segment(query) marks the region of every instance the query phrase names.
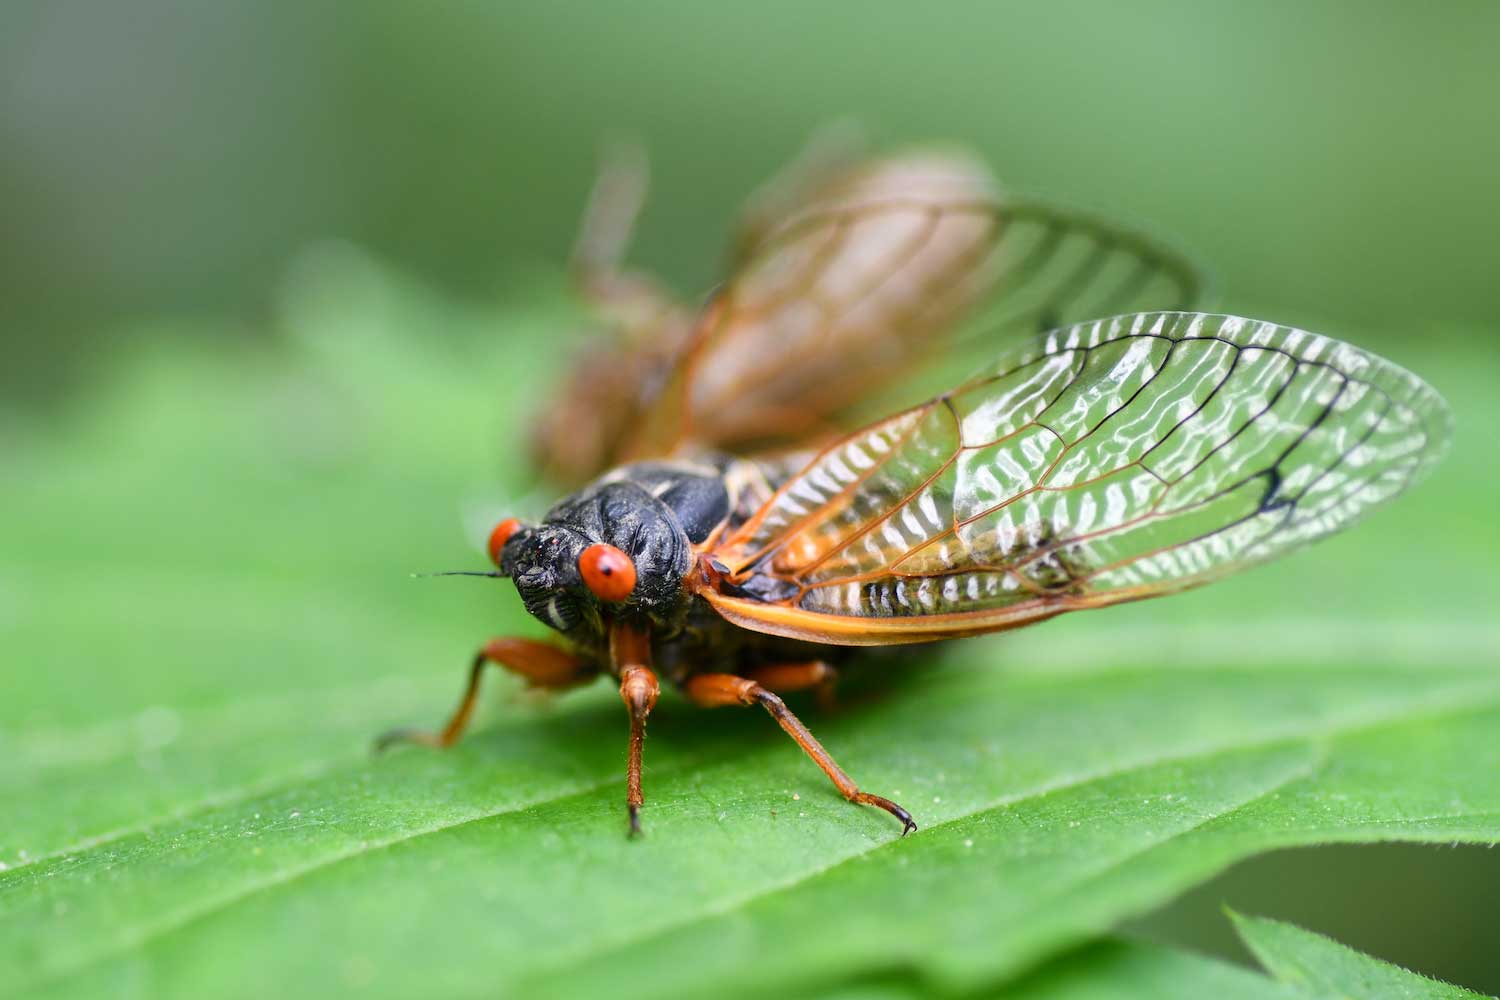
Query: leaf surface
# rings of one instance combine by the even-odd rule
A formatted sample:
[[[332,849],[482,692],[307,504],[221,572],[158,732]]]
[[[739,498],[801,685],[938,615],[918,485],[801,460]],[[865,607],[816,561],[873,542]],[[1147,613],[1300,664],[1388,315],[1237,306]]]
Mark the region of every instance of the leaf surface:
[[[534,514],[552,498],[526,493],[519,417],[548,383],[557,310],[455,311],[353,259],[318,259],[290,293],[284,346],[233,348],[164,335],[124,352],[87,404],[53,421],[16,420],[3,440],[5,546],[0,584],[0,795],[0,972],[17,996],[327,995],[357,988],[376,996],[546,995],[606,987],[612,996],[762,993],[851,982],[876,973],[968,989],[1025,974],[1252,853],[1295,844],[1390,839],[1493,842],[1500,838],[1500,634],[1491,622],[1500,589],[1488,561],[1500,538],[1484,486],[1500,445],[1482,430],[1493,358],[1476,338],[1430,358],[1412,342],[1368,345],[1418,369],[1451,398],[1459,424],[1454,458],[1426,485],[1355,531],[1287,560],[1179,598],[1067,617],[1012,635],[872,656],[853,675],[841,712],[796,707],[859,782],[912,808],[923,829],[903,841],[887,816],[848,805],[761,714],[699,711],[665,697],[647,739],[645,838],[624,839],[624,720],[615,694],[601,687],[542,704],[495,675],[472,734],[452,752],[368,755],[369,737],[392,724],[436,722],[456,699],[468,653],[489,634],[536,633],[505,582],[409,580],[410,571],[480,566],[479,533],[501,513]],[[469,335],[424,342],[418,332],[441,322]]]

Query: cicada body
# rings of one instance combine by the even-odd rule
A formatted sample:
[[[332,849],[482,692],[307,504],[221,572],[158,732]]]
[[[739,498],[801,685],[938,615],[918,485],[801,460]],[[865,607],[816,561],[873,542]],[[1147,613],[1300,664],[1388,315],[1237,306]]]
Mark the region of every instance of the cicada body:
[[[638,830],[644,726],[664,678],[701,706],[763,705],[851,801],[881,807],[913,830],[911,814],[889,799],[860,790],[781,700],[780,693],[832,685],[836,660],[848,647],[926,642],[1006,630],[1072,612],[1177,592],[1281,555],[1348,526],[1419,480],[1445,452],[1451,421],[1444,401],[1415,375],[1344,342],[1271,323],[1181,310],[1133,312],[1042,329],[1082,308],[1202,287],[1179,261],[1131,234],[1089,239],[1059,276],[1051,271],[1063,245],[1102,224],[1054,219],[1024,250],[1006,249],[1006,203],[992,200],[976,213],[972,192],[924,203],[909,247],[888,256],[904,240],[854,235],[868,219],[890,224],[920,200],[897,190],[850,205],[812,206],[770,236],[706,310],[638,417],[632,449],[650,456],[606,471],[530,525],[507,519],[489,539],[496,575],[512,579],[527,610],[560,635],[560,644],[495,639],[476,655],[465,700],[442,733],[395,735],[446,746],[466,725],[483,666],[496,662],[542,687],[563,688],[607,674],[618,683],[632,723],[626,793],[632,831]],[[985,340],[954,325],[986,295],[995,297],[1010,346],[990,341],[991,361],[942,392],[852,429],[833,429],[861,394],[905,386],[903,370],[941,342],[953,351]],[[778,442],[779,450],[736,457],[722,446],[747,439]],[[789,251],[809,224],[823,250]],[[888,290],[854,248],[883,260]],[[929,297],[969,282],[941,304]],[[851,381],[836,378],[840,355]],[[913,265],[932,246],[930,266]]]

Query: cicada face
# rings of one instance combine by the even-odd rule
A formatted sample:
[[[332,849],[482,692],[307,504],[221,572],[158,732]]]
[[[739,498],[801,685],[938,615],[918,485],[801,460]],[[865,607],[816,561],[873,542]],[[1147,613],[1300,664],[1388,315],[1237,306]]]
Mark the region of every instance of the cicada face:
[[[634,476],[627,466],[557,503],[538,526],[529,527],[507,522],[497,532],[513,524],[494,550],[502,574],[511,577],[529,614],[582,644],[602,641],[611,622],[622,620],[654,625],[658,629],[672,626],[681,616],[686,599],[683,582],[694,561],[689,529],[673,504],[681,505],[681,490],[661,489],[654,479]]]

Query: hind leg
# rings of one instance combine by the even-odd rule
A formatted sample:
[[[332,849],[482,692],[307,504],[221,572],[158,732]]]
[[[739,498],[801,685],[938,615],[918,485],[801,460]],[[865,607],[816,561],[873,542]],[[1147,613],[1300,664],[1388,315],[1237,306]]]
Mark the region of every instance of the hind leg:
[[[689,678],[682,687],[689,700],[704,707],[760,704],[824,772],[848,801],[874,806],[888,812],[903,823],[903,836],[918,827],[906,809],[888,799],[860,790],[856,783],[838,765],[822,745],[789,709],[779,697],[754,680],[730,674],[698,674]]]
[[[742,676],[754,681],[768,690],[780,694],[814,690],[820,710],[829,711],[833,708],[838,677],[837,670],[825,661],[816,660],[802,662],[767,665],[745,670]]]

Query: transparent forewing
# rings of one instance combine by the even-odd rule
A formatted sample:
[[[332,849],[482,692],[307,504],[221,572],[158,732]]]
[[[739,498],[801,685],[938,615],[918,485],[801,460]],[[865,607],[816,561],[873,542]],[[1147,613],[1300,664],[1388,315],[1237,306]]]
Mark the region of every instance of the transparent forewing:
[[[1076,608],[1097,606],[1179,590],[1270,558],[1348,525],[1419,478],[1442,454],[1450,431],[1447,406],[1423,381],[1388,362],[1332,338],[1236,317],[1148,312],[1057,329],[936,400],[865,428],[832,446],[788,482],[715,553],[731,581],[714,603],[745,625],[812,637],[827,620],[843,620],[826,641],[891,642],[991,630]],[[757,624],[749,594],[777,607]]]
[[[726,446],[804,441],[878,405],[877,412],[929,395],[946,362],[963,364],[938,386],[973,368],[976,348],[991,352],[998,335],[1033,332],[1075,319],[1147,308],[1185,308],[1199,302],[1206,282],[1188,260],[1148,237],[1064,207],[1001,195],[981,165],[957,154],[916,154],[869,164],[769,234],[717,296],[692,347],[652,413],[637,453],[669,450],[680,443]]]

